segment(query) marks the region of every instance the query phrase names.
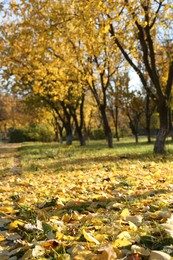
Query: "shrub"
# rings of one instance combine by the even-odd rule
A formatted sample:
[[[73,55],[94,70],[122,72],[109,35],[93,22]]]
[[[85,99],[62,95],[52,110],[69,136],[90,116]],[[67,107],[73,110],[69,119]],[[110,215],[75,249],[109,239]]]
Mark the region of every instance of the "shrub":
[[[103,129],[99,128],[100,129],[95,129],[93,130],[91,135],[91,139],[96,140],[105,139],[105,134]]]
[[[53,131],[46,125],[38,125],[36,126],[30,127],[27,132],[28,132],[28,136],[34,141],[50,142],[54,140],[55,137]]]
[[[10,129],[9,134],[9,142],[14,143],[29,141],[37,141],[46,142],[50,142],[54,140],[54,134],[53,132],[48,126],[44,125],[38,125],[30,127],[29,127],[25,129]]]
[[[9,132],[9,142],[11,143],[15,143],[27,141],[31,141],[30,137],[27,135],[26,130],[22,129],[10,129]]]

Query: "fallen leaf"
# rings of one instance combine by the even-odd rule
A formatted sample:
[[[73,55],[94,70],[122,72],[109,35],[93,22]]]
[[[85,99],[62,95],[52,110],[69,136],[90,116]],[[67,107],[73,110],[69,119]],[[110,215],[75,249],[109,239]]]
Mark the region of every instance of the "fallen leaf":
[[[80,254],[78,253],[86,250],[84,246],[78,245],[74,245],[68,249],[67,252],[68,253],[70,254],[72,258],[76,255]]]
[[[54,248],[55,249],[59,244],[60,243],[56,240],[49,240],[47,241],[41,242],[40,245],[46,249]]]
[[[149,260],[171,260],[171,256],[166,253],[159,251],[152,251],[149,257]]]
[[[18,228],[20,226],[24,226],[25,224],[25,223],[19,220],[16,220],[12,222],[9,224],[9,230],[12,230]]]
[[[129,227],[132,231],[137,231],[138,227],[133,223],[134,222],[128,221]]]
[[[129,221],[133,223],[137,226],[139,226],[141,224],[142,220],[142,216],[138,215],[134,216],[128,215],[129,216],[125,216],[124,219],[125,221],[129,222]]]
[[[85,238],[88,242],[92,242],[96,244],[100,244],[101,243],[90,234],[88,233],[83,229],[83,234]]]
[[[124,231],[120,233],[117,237],[117,238],[121,239],[125,239],[130,240],[131,239],[131,235],[126,231]]]
[[[164,223],[162,224],[161,224],[163,228],[164,228],[168,235],[171,235],[169,236],[173,237],[173,225],[172,224],[168,224]]]
[[[0,206],[0,211],[8,214],[13,213],[17,212],[15,211],[17,210],[13,210],[15,209],[9,206],[4,207],[6,206],[2,206],[1,208]]]
[[[41,245],[36,245],[34,249],[32,251],[32,256],[37,258],[44,255],[45,254],[45,250],[44,247],[40,246]]]
[[[100,258],[98,259],[102,260],[106,260],[117,259],[117,255],[112,246],[113,245],[108,244],[107,246],[104,246],[98,249],[98,252],[101,252]]]
[[[130,215],[130,213],[128,209],[126,208],[121,212],[120,216],[121,214],[121,217],[125,218],[126,217]]]
[[[11,191],[11,188],[7,186],[0,186],[0,193],[7,192]]]
[[[97,234],[95,235],[96,241],[97,239],[100,243],[106,241],[108,237],[108,235],[104,234]]]
[[[120,239],[122,238],[120,238],[116,239],[113,243],[113,247],[118,247],[119,248],[128,246],[132,244],[128,239],[124,238]]]
[[[133,245],[131,246],[131,250],[133,253],[137,253],[142,255],[143,256],[149,256],[150,254],[150,250],[148,249],[143,248],[145,247],[141,247],[137,245]]]
[[[13,240],[21,239],[21,236],[19,234],[15,233],[10,233],[9,235],[8,233],[7,240],[8,240],[15,241]]]
[[[6,237],[4,235],[0,234],[0,242],[6,240]]]

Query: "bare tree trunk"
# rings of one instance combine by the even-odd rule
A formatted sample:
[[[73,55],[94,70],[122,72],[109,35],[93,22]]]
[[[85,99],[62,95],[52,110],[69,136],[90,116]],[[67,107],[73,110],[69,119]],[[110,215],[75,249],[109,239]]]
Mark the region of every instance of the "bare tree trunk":
[[[72,128],[70,123],[68,122],[66,122],[64,126],[65,126],[66,134],[66,144],[68,145],[72,145],[73,136],[72,133]]]
[[[160,153],[160,154],[165,152],[165,142],[167,135],[169,131],[169,108],[165,99],[161,104],[158,105],[159,118],[160,122],[160,128],[157,135],[156,140],[154,147],[154,152],[156,153]]]
[[[106,113],[106,110],[104,106],[100,105],[100,107],[99,107],[102,117],[104,130],[106,138],[108,143],[108,147],[111,148],[113,148],[113,137],[112,133],[108,120]]]
[[[148,143],[151,143],[151,132],[150,125],[151,121],[150,106],[150,98],[148,93],[147,92],[146,99],[146,125],[147,135]]]
[[[117,139],[118,142],[119,140],[118,127],[118,118],[119,120],[118,113],[118,106],[116,106],[115,109],[115,118],[116,116],[115,125],[115,135]]]
[[[138,143],[139,139],[138,138],[138,134],[135,134],[135,139],[136,145]]]

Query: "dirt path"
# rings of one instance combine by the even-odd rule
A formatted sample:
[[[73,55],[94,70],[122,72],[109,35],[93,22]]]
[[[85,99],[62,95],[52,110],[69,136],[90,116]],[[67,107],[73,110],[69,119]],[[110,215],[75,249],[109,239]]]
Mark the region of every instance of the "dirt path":
[[[3,260],[13,259],[15,260],[19,259],[17,257],[13,257],[13,249],[16,253],[18,249],[16,246],[15,238],[16,239],[21,237],[17,237],[16,233],[9,233],[8,231],[9,225],[13,220],[15,216],[15,213],[13,209],[13,202],[10,195],[14,193],[12,187],[11,180],[21,175],[22,171],[22,167],[20,157],[20,153],[19,149],[21,146],[21,144],[1,143],[0,146],[0,259]]]
[[[20,154],[18,149],[21,147],[21,143],[14,144],[10,143],[1,143],[0,146],[0,171],[3,172],[8,172],[9,176],[11,172],[11,174],[21,174],[22,172],[22,168],[20,160]],[[1,175],[0,178],[1,180]]]

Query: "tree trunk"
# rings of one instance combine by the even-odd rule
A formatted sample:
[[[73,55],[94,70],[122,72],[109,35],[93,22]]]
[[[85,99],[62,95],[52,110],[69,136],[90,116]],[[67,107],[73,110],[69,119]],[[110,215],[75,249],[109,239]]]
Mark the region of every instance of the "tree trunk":
[[[160,127],[157,135],[156,140],[154,147],[154,152],[156,153],[160,153],[160,154],[165,152],[165,142],[167,135],[169,131],[169,108],[165,99],[163,102],[158,105],[159,118],[160,122]]]
[[[114,110],[111,106],[109,109],[110,114],[113,120],[113,122],[115,129],[115,137],[117,140],[118,142],[120,140],[118,130],[118,106],[115,106],[115,113]]]
[[[150,106],[150,98],[148,93],[147,92],[146,99],[146,127],[147,135],[148,143],[151,143],[151,132],[150,125],[151,121]]]
[[[116,106],[115,109],[115,118],[116,116],[115,123],[115,135],[118,142],[119,140],[118,127],[118,118],[119,120],[118,115],[118,106]]]
[[[74,110],[73,113],[71,113],[74,120],[76,129],[78,136],[80,144],[80,146],[85,146],[86,145],[85,138],[82,131],[83,125],[84,124],[81,124],[79,125],[76,113],[75,112]]]
[[[66,136],[66,144],[68,145],[72,145],[72,141],[73,139],[72,134],[72,130],[71,123],[70,125],[67,121],[65,124]]]
[[[135,134],[135,141],[137,145],[138,143],[138,134]]]
[[[80,146],[85,146],[86,145],[85,138],[81,130],[79,134],[79,132],[78,130],[78,135],[80,143]]]
[[[104,130],[106,138],[108,143],[108,147],[111,148],[113,148],[113,137],[112,133],[108,120],[106,113],[106,111],[105,106],[101,105],[100,106],[99,108],[102,116]]]

